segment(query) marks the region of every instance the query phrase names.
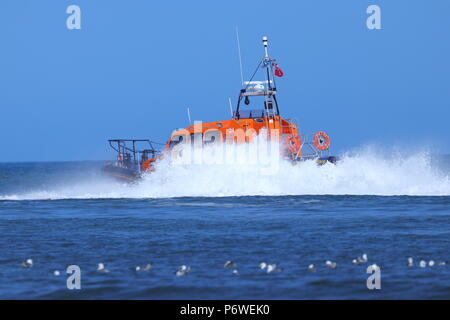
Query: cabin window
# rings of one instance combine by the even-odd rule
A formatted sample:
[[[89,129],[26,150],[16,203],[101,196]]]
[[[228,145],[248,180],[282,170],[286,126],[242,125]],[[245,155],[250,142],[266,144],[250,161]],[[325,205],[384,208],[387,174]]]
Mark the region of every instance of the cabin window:
[[[191,140],[191,144],[199,145],[203,144],[202,143],[203,134],[200,132],[196,133],[191,133],[190,136]]]
[[[185,138],[184,135],[177,135],[173,136],[171,140],[169,145],[169,149],[173,148],[176,145],[183,142]]]
[[[204,144],[206,145],[210,144],[214,144],[218,142],[221,142],[221,134],[219,130],[207,130],[204,135],[203,138]]]

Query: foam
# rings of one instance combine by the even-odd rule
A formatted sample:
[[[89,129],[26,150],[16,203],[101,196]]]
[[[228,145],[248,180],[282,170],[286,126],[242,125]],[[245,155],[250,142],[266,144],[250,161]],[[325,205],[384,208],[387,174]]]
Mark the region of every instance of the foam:
[[[172,161],[168,157],[157,162],[155,172],[145,175],[141,182],[131,185],[115,182],[106,179],[85,180],[72,184],[7,195],[0,195],[1,200],[82,199],[127,198],[207,197],[244,196],[320,195],[369,195],[390,196],[397,195],[420,196],[450,196],[450,179],[448,174],[434,167],[428,152],[418,152],[414,154],[404,155],[394,152],[386,154],[369,147],[343,154],[337,166],[329,163],[319,167],[314,161],[307,161],[295,164],[272,155],[255,158],[248,156],[248,146],[234,146],[232,161],[222,161],[223,155],[215,148],[203,150],[202,160],[192,163],[192,161]]]

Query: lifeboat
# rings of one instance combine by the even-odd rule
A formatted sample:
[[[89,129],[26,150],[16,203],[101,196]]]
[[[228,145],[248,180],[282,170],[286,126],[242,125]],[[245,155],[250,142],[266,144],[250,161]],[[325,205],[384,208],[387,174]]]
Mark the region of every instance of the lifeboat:
[[[276,80],[283,75],[277,61],[268,55],[268,42],[267,37],[263,37],[264,55],[250,79],[244,82],[238,96],[236,105],[232,113],[231,119],[204,123],[192,124],[185,128],[173,130],[169,140],[159,150],[154,148],[156,143],[149,140],[141,139],[128,140],[122,139],[109,140],[110,145],[117,153],[117,161],[106,163],[102,169],[110,175],[125,181],[137,181],[146,172],[154,171],[154,162],[159,158],[176,154],[175,150],[181,145],[192,144],[196,141],[202,145],[213,145],[228,142],[239,144],[252,142],[255,137],[263,133],[269,140],[276,141],[280,147],[280,154],[294,164],[307,160],[315,160],[319,166],[329,162],[335,164],[338,158],[330,155],[330,137],[325,131],[318,131],[315,135],[301,134],[295,119],[283,118],[280,113],[280,108],[277,98],[277,89]],[[142,150],[136,148],[136,144],[146,142],[150,147]],[[262,75],[262,79],[256,81],[256,77]]]

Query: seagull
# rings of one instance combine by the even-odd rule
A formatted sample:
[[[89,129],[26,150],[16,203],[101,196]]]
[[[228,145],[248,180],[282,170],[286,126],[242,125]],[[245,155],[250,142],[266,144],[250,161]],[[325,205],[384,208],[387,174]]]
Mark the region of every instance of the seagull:
[[[54,276],[59,276],[60,274],[61,273],[57,270],[56,269],[53,273]]]
[[[310,264],[308,267],[308,271],[315,272],[316,270],[315,266],[313,265],[315,264]]]
[[[28,259],[24,262],[22,262],[21,266],[24,268],[31,268],[33,265],[33,261],[32,259]]]
[[[276,267],[278,266],[275,264],[269,264],[268,266],[267,264],[267,268],[266,272],[268,273],[277,272],[281,272],[281,269]]]
[[[151,265],[153,264],[148,264],[142,268],[143,271],[147,271],[151,270],[153,266]]]
[[[428,267],[429,266],[431,267],[435,265],[435,262],[432,260],[431,259],[428,263]]]
[[[235,262],[231,261],[227,261],[224,265],[224,268],[236,268],[237,264]]]
[[[263,270],[267,268],[267,264],[265,262],[261,262],[259,265],[259,268]]]
[[[413,260],[412,256],[411,258],[410,256],[407,260],[407,264],[410,268],[411,267],[414,265]]]
[[[422,260],[421,260],[419,264],[420,267],[425,268],[427,264],[426,261]]]
[[[359,264],[367,263],[368,261],[367,253],[366,255],[365,252],[362,256],[358,256],[357,258],[352,260],[352,264],[358,265]]]
[[[332,262],[328,260],[325,262],[325,263],[327,267],[331,269],[335,269],[337,267],[337,263],[336,262]]]
[[[369,261],[368,260],[367,254],[364,253],[362,256],[363,257],[358,257],[358,259],[361,263],[365,263]]]
[[[191,270],[191,268],[189,266],[183,265],[179,267],[175,274],[177,275],[175,276],[183,276],[188,274]]]
[[[103,263],[99,263],[97,268],[97,272],[106,273],[110,272],[108,271],[110,270],[105,269],[105,267]]]
[[[152,267],[152,264],[147,264],[147,265],[143,267],[137,266],[136,266],[135,270],[138,271],[150,271]]]
[[[232,274],[239,275],[239,271],[236,269],[235,269],[231,272],[234,273]]]

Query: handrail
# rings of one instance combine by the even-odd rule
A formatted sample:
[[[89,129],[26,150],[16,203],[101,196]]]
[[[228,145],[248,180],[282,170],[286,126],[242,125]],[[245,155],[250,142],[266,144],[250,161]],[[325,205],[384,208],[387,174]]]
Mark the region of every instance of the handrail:
[[[139,153],[137,154],[148,153],[160,153],[160,151],[155,149],[156,148],[152,145],[155,144],[163,146],[164,144],[152,141],[148,139],[109,139],[108,141],[111,148],[117,152],[119,153],[126,150],[127,151],[134,153],[132,154]],[[146,142],[150,145],[150,149],[137,150],[135,147],[135,142]],[[130,147],[126,145],[126,142],[132,142],[133,144],[133,148]],[[113,145],[113,143],[117,143],[117,147]]]

